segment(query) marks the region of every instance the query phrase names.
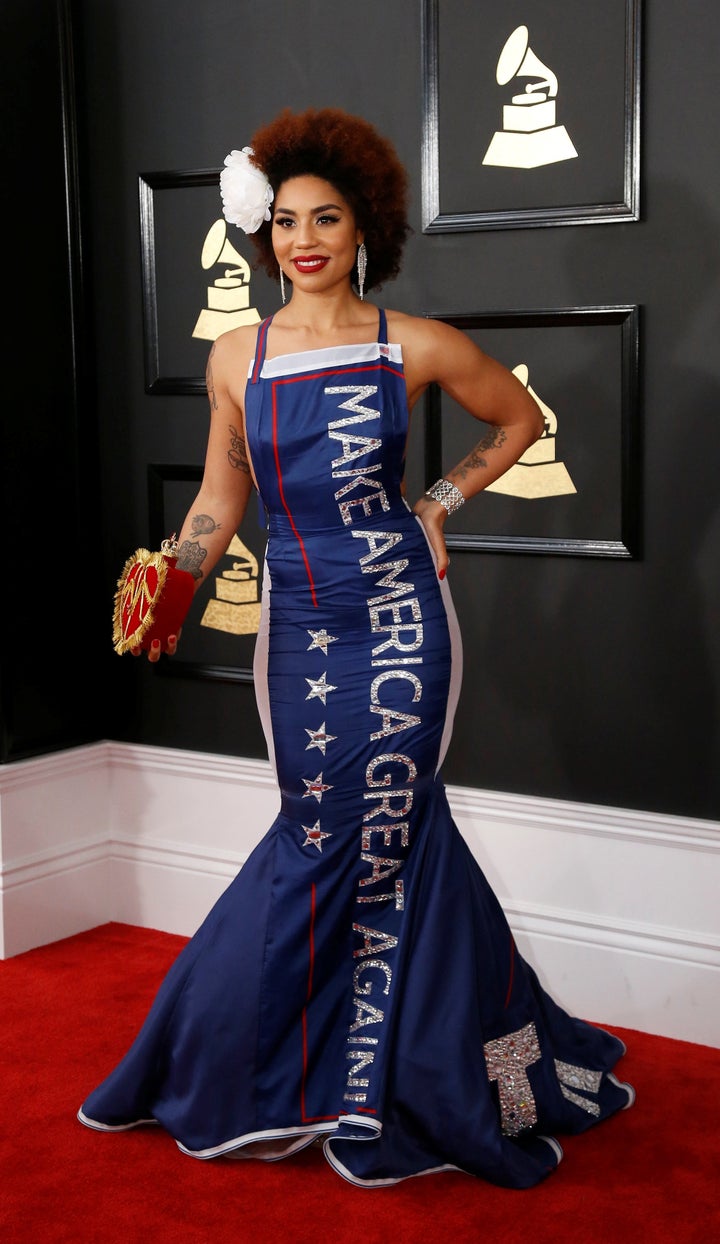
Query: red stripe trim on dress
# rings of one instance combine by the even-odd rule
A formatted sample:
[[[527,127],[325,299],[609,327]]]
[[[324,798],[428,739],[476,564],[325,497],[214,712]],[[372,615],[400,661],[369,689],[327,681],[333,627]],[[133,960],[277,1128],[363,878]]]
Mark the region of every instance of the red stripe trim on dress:
[[[305,1105],[305,1090],[308,1066],[307,1009],[311,999],[313,986],[315,950],[314,943],[314,929],[316,909],[316,883],[311,884],[311,905],[309,935],[309,958],[308,981],[306,1000],[302,1015],[303,1067],[303,1073],[301,1091],[301,1119],[303,1123],[311,1123],[337,1120],[338,1115],[318,1116],[307,1116]]]
[[[371,363],[360,361],[342,368],[331,368],[327,366],[313,372],[301,372],[287,376],[269,377],[274,384],[288,384],[317,379],[326,376],[352,374],[362,371],[386,370],[400,379],[404,378],[404,370],[402,364],[395,364],[380,362]]]
[[[272,378],[273,448],[280,496],[282,504],[300,548],[307,575],[314,607],[318,607],[314,581],[307,554],[303,540],[297,528],[285,496],[279,454],[277,431],[277,386],[291,384],[325,377],[351,374],[355,374],[360,370],[365,371],[386,370],[397,376],[402,377],[403,373],[391,365],[381,362],[370,364],[361,362],[344,368],[332,369],[325,368],[315,372],[307,372],[283,378]]]
[[[276,384],[272,386],[272,422],[273,446],[279,492],[282,504],[288,517],[293,532],[299,544],[309,583],[312,600],[314,607],[318,607],[313,577],[303,540],[296,526],[285,497],[279,455],[279,451],[277,435],[277,397]]]
[[[307,1116],[305,1105],[305,1091],[308,1067],[307,1008],[311,1000],[313,985],[315,949],[314,944],[314,929],[316,909],[316,883],[311,883],[311,904],[309,934],[309,958],[308,981],[306,1000],[302,1015],[303,1072],[301,1090],[301,1118],[303,1123],[309,1123],[335,1120],[338,1116]]]

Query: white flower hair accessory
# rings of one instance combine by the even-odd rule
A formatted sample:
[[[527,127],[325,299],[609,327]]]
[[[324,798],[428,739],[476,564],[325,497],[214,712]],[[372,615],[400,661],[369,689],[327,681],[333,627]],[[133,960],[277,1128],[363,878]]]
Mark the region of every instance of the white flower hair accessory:
[[[223,213],[227,221],[240,227],[248,234],[256,232],[263,222],[271,219],[270,205],[275,197],[266,175],[250,159],[253,153],[251,147],[244,147],[241,151],[235,150],[225,157],[223,169],[220,176],[220,189],[223,206]]]

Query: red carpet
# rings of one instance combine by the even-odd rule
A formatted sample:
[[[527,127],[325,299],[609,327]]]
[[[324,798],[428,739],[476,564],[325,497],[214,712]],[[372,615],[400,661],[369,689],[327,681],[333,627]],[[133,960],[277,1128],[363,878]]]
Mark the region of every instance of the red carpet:
[[[450,1173],[417,1178],[388,1189],[361,1190],[341,1181],[315,1149],[275,1164],[226,1159],[203,1162],[184,1156],[159,1128],[106,1136],[84,1129],[74,1117],[81,1100],[123,1054],[143,1018],[166,969],[184,943],[184,938],[117,924],[108,925],[0,963],[1,1065],[0,1168],[0,1241],[4,1244],[100,1244],[276,1244],[558,1244],[707,1244],[720,1239],[719,1178],[720,1050],[616,1029],[629,1048],[618,1072],[638,1089],[637,1106],[579,1138],[560,1137],[566,1156],[558,1171],[539,1187],[525,1192],[501,1190],[464,1174]]]

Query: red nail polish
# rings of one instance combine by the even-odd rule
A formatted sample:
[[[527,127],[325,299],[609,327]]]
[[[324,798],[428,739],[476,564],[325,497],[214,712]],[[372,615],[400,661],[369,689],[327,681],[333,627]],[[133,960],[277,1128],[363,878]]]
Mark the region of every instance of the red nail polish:
[[[446,574],[446,570],[444,568],[439,571],[438,576],[439,579],[442,580],[444,579]]]

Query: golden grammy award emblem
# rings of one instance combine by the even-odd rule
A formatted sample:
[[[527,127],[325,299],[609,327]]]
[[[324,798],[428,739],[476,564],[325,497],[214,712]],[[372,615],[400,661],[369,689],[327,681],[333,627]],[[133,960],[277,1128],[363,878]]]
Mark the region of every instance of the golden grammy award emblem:
[[[556,450],[558,421],[556,415],[539,397],[528,383],[529,375],[528,367],[522,363],[513,368],[513,373],[523,384],[539,406],[545,422],[545,429],[540,438],[528,448],[518,461],[505,473],[486,487],[486,491],[529,499],[574,494],[577,490],[564,463],[556,460]]]
[[[250,307],[250,287],[251,271],[248,263],[227,238],[225,220],[219,219],[213,223],[206,236],[201,253],[201,262],[203,269],[208,270],[217,264],[230,264],[223,275],[207,288],[207,306],[201,310],[191,336],[213,341],[221,334],[242,325],[259,323],[260,316],[256,309]]]
[[[259,562],[235,533],[225,555],[231,559],[231,566],[215,579],[216,589],[215,597],[208,602],[201,621],[202,626],[236,635],[256,634],[259,628],[261,605],[258,596]]]
[[[514,30],[503,47],[497,65],[496,78],[498,85],[505,86],[514,78],[540,79],[527,83],[523,92],[512,96],[511,103],[503,106],[503,129],[494,134],[482,163],[487,165],[517,168],[533,168],[577,157],[577,152],[564,125],[556,125],[556,98],[558,91],[558,80],[555,74],[539,60],[530,47],[528,27],[522,24]]]

